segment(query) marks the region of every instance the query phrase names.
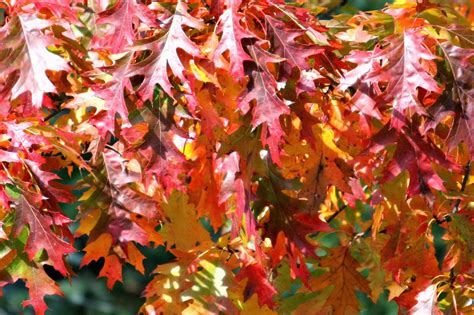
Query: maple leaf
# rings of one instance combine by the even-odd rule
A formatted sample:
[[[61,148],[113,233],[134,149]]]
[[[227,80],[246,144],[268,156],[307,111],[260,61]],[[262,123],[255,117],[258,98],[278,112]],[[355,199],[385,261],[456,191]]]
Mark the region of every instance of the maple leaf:
[[[377,238],[369,238],[358,240],[351,248],[353,254],[361,264],[360,270],[369,269],[369,274],[367,277],[371,291],[371,297],[373,301],[376,301],[383,292],[385,287],[387,287],[387,273],[383,266],[383,261],[382,261],[379,253],[381,249],[385,245],[387,236],[377,235]]]
[[[356,93],[352,96],[351,101],[355,108],[359,109],[359,111],[365,115],[372,116],[380,119],[381,115],[379,109],[376,107],[377,103],[374,99],[377,93],[373,91],[371,82],[364,79],[368,74],[379,69],[379,64],[372,61],[367,62],[367,60],[372,60],[373,56],[381,51],[376,47],[373,52],[367,51],[352,51],[349,55],[345,57],[345,61],[353,63],[357,65],[354,69],[345,73],[343,78],[340,81],[338,88],[344,91],[353,86],[357,87]]]
[[[69,69],[65,60],[47,50],[48,46],[56,44],[54,38],[49,35],[45,35],[40,31],[50,25],[50,21],[39,19],[35,14],[21,14],[12,18],[10,22],[3,27],[0,33],[0,39],[4,45],[2,49],[5,53],[6,57],[2,58],[2,65],[0,68],[1,73],[5,71],[10,72],[10,69],[19,69],[20,73],[18,79],[12,89],[12,99],[27,91],[31,92],[33,105],[39,108],[41,105],[44,93],[49,92],[55,92],[56,88],[48,78],[46,74],[46,70],[54,70],[56,71]]]
[[[153,234],[149,234],[150,231],[146,231],[138,222],[135,222],[135,214],[148,219],[154,219],[159,215],[156,202],[144,193],[132,188],[131,184],[140,181],[140,174],[135,172],[129,168],[127,163],[113,150],[109,150],[103,154],[107,175],[107,188],[111,201],[109,210],[110,220],[107,229],[112,234],[114,241],[126,242],[135,241],[144,245],[148,244],[153,238]]]
[[[9,100],[11,96],[11,91],[17,79],[18,73],[18,71],[14,71],[10,73],[5,77],[1,76],[0,77],[0,104],[2,109],[0,112],[1,116],[6,116],[11,106],[9,102]]]
[[[374,302],[386,290],[401,310],[416,313],[453,309],[464,312],[472,278],[467,277],[472,269],[471,186],[469,167],[460,172],[472,154],[472,34],[466,5],[418,3],[389,5],[382,11],[374,11],[318,23],[315,12],[280,1],[245,1],[239,0],[146,2],[133,0],[72,2],[67,0],[0,2],[0,201],[0,287],[23,278],[31,296],[25,303],[41,314],[46,311],[45,295],[61,293],[56,283],[45,274],[42,264],[52,265],[67,277],[71,268],[63,256],[76,250],[69,244],[82,235],[88,235],[81,267],[98,260],[105,262],[100,274],[110,288],[122,280],[122,265],[128,263],[145,274],[143,248],[165,244],[176,260],[157,267],[144,292],[146,300],[142,313],[269,313],[328,313],[354,313],[358,311],[357,291],[370,292]],[[82,192],[74,236],[68,228],[73,222],[62,213],[61,202],[72,208],[77,200],[71,192]],[[443,241],[447,241],[447,254],[435,250],[436,226],[445,227]],[[89,172],[76,182],[72,179],[83,170]],[[317,246],[338,239],[329,249]],[[366,279],[357,271],[369,271]]]
[[[419,60],[432,60],[436,58],[423,44],[424,37],[415,31],[405,31],[403,35],[403,41],[393,45],[389,51],[384,51],[381,57],[387,59],[387,65],[382,67],[380,71],[376,71],[369,76],[369,80],[376,82],[387,81],[388,85],[385,91],[385,100],[393,103],[394,110],[404,114],[406,110],[413,109],[420,114],[427,113],[417,99],[417,88],[420,87],[430,92],[437,93],[441,91],[436,81],[425,70]]]
[[[241,231],[245,231],[247,239],[243,239],[244,243],[253,237],[259,239],[256,229],[256,224],[254,216],[251,211],[249,204],[248,192],[244,186],[244,180],[238,174],[240,171],[240,157],[239,153],[234,151],[219,158],[214,160],[215,179],[219,184],[218,192],[218,196],[217,204],[225,207],[226,215],[232,222],[232,227],[231,234],[236,237]],[[195,189],[200,189],[200,182]],[[190,186],[194,184],[193,180]],[[212,215],[211,217],[211,225],[212,223]]]
[[[410,220],[404,225],[399,222],[394,222],[386,227],[387,233],[390,237],[381,252],[384,267],[387,271],[392,273],[393,278],[397,284],[402,286],[403,293],[396,298],[398,304],[409,309],[413,307],[416,303],[416,297],[418,293],[425,290],[431,283],[431,279],[440,273],[438,263],[434,254],[434,247],[431,240],[424,235],[429,227],[428,222],[431,217],[431,213],[425,214],[416,211],[405,213],[401,220]]]
[[[81,262],[81,267],[86,265],[93,261],[98,261],[102,257],[107,257],[111,248],[113,239],[111,234],[107,233],[102,233],[95,239],[93,241],[89,240],[88,243],[84,249],[85,254]]]
[[[186,162],[185,158],[175,144],[174,140],[179,136],[183,138],[187,138],[186,134],[176,127],[173,123],[174,108],[169,105],[166,111],[161,108],[151,110],[144,108],[136,119],[149,125],[149,131],[137,146],[124,152],[124,157],[131,159],[133,158],[137,159],[146,171],[156,175],[159,179],[160,186],[164,188],[168,194],[174,189],[181,190],[183,185],[181,178],[188,166]],[[145,176],[144,180],[145,186],[149,185],[150,178]]]
[[[136,172],[113,150],[109,150],[103,153],[104,164],[106,169],[106,176],[104,186],[101,190],[93,186],[81,199],[85,201],[84,208],[80,215],[80,225],[75,235],[89,234],[91,236],[85,249],[86,253],[82,266],[109,254],[109,249],[117,244],[127,250],[130,242],[134,241],[143,245],[149,245],[151,241],[157,244],[162,244],[161,238],[156,230],[157,220],[159,213],[156,202],[150,197],[132,185],[141,179],[140,174]],[[110,267],[116,268],[115,258],[110,258]],[[107,222],[106,226],[100,223],[101,220]],[[105,204],[107,208],[102,210]],[[115,281],[108,284],[113,285]],[[132,257],[133,262],[136,259]]]
[[[153,279],[146,288],[145,295],[151,298],[150,301],[157,310],[167,313],[179,313],[188,314],[212,312],[213,313],[224,312],[232,314],[238,313],[237,307],[231,303],[228,296],[229,276],[230,271],[220,262],[209,257],[203,258],[197,264],[197,270],[190,272],[187,264],[189,261],[185,258],[179,262],[173,262],[159,265],[153,272],[155,275]],[[170,298],[174,301],[183,301],[186,303],[169,303],[165,301]],[[174,284],[170,289],[168,284],[170,281]]]
[[[99,277],[106,277],[107,279],[107,288],[112,289],[114,285],[117,281],[122,281],[122,265],[119,260],[119,258],[115,255],[110,255],[105,257],[104,265],[99,274]]]
[[[190,83],[184,74],[185,68],[178,54],[178,49],[182,50],[193,57],[200,57],[201,53],[198,46],[191,41],[186,35],[183,29],[183,25],[199,30],[204,27],[202,22],[187,13],[187,6],[184,2],[180,0],[176,6],[174,14],[170,17],[169,26],[165,34],[158,39],[142,45],[142,49],[151,49],[151,54],[143,60],[136,63],[131,66],[130,76],[139,74],[145,77],[138,90],[144,99],[149,99],[152,97],[155,84],[159,84],[164,91],[170,96],[174,96],[173,87],[169,79],[168,70],[168,65],[172,72],[182,83],[189,93],[190,87]],[[191,113],[197,104],[192,95],[187,94]]]
[[[224,156],[221,158],[217,159],[215,153],[210,156],[201,156],[196,162],[199,166],[192,170],[190,174],[191,180],[189,188],[191,195],[195,195],[198,200],[197,207],[201,211],[200,215],[205,213],[209,213],[211,226],[217,231],[222,225],[224,216],[230,208],[226,201],[239,190],[235,182],[235,174],[239,169],[239,158],[237,153],[234,152],[230,155]],[[240,213],[245,210],[240,209],[236,210]]]
[[[224,216],[226,209],[224,204],[219,202],[220,189],[218,180],[214,174],[217,170],[215,168],[215,157],[210,157],[210,159],[200,159],[199,163],[203,165],[197,169],[192,170],[190,174],[191,180],[189,187],[189,192],[198,198],[197,208],[200,210],[199,215],[209,214],[211,226],[212,226],[216,232],[222,225]]]
[[[144,295],[150,298],[153,298],[154,301],[149,304],[153,305],[153,308],[166,313],[182,313],[185,307],[182,303],[169,303],[165,300],[180,301],[182,291],[190,285],[185,283],[186,277],[186,273],[183,267],[175,262],[171,262],[164,264],[158,265],[153,272],[154,276],[152,280],[147,285],[144,291]],[[177,285],[170,287],[166,284],[172,281]]]
[[[113,150],[108,150],[102,154],[106,171],[105,186],[100,190],[93,186],[82,198],[86,203],[80,215],[80,225],[75,235],[89,234],[90,237],[84,250],[85,254],[81,266],[87,265],[92,261],[105,257],[105,263],[98,277],[107,277],[107,287],[112,288],[116,282],[122,280],[122,261],[129,262],[143,273],[143,256],[134,246],[132,241],[148,246],[152,241],[157,245],[162,243],[161,237],[156,230],[160,213],[157,208],[157,203],[147,195],[132,185],[140,180],[140,174],[134,171],[130,165]],[[121,259],[116,255],[116,244],[123,249],[118,251]],[[102,210],[105,201],[107,208]],[[101,222],[108,222],[104,226]],[[124,250],[127,255],[122,255]]]
[[[279,209],[278,211],[274,211],[269,226],[268,232],[274,234],[278,231],[284,231],[287,239],[284,243],[286,244],[286,250],[290,255],[297,256],[300,251],[305,257],[315,256],[314,251],[317,247],[315,243],[308,239],[308,235],[320,231],[328,231],[329,227],[317,215],[313,216],[287,211],[283,211]],[[303,282],[307,280],[306,278],[302,278]],[[278,216],[282,216],[281,220]],[[296,261],[296,258],[291,261]],[[297,269],[293,269],[294,272]]]
[[[145,268],[143,264],[144,259],[146,258],[137,247],[134,243],[130,242],[127,246],[126,253],[128,260],[129,263],[138,271],[143,274],[145,274]]]
[[[316,123],[306,130],[302,129],[301,135],[311,141],[311,145],[307,143],[302,145],[299,137],[284,146],[284,150],[285,154],[282,158],[285,171],[285,177],[290,178],[304,178],[303,188],[298,192],[298,198],[305,201],[305,210],[310,212],[318,210],[320,205],[326,198],[328,188],[333,185],[342,191],[349,192],[350,189],[347,183],[348,179],[351,174],[344,169],[346,162],[352,158],[336,145],[334,132],[324,127],[324,124]],[[301,161],[304,163],[298,163],[295,161]]]
[[[473,218],[472,214],[468,213],[468,209],[457,212],[457,216],[453,216],[453,220],[448,227],[449,234],[444,236],[450,246],[446,255],[444,258],[443,265],[448,269],[453,269],[462,272],[470,272],[474,267],[474,263],[472,259],[472,254],[474,250],[472,243],[467,240],[471,239],[474,235],[474,228],[472,224]]]
[[[359,43],[364,43],[377,37],[373,35],[371,35],[365,31],[364,30],[362,25],[357,26],[357,27],[349,29],[348,30],[344,32],[340,32],[335,35],[338,38],[344,41],[354,42]]]
[[[231,154],[218,159],[216,162],[216,170],[223,178],[220,185],[219,202],[221,204],[228,200],[232,195],[236,193],[235,183],[236,181],[236,173],[239,172],[239,160],[240,158],[238,152],[232,152]]]
[[[92,169],[84,160],[81,155],[81,149],[80,144],[82,140],[81,136],[71,132],[61,130],[59,127],[49,126],[40,124],[36,124],[24,130],[26,135],[31,135],[48,143],[51,145],[52,149],[56,151],[79,167],[90,172]],[[58,175],[48,174],[40,169],[40,162],[27,160],[25,161],[33,172],[41,179],[44,177],[48,178],[48,183],[51,187],[52,184],[58,184],[55,182],[51,182],[52,179],[59,179]],[[52,194],[59,200],[66,203],[71,201],[71,197],[64,192],[61,194]],[[43,185],[41,188],[46,190],[47,185]],[[46,167],[48,166],[45,162],[42,166]]]

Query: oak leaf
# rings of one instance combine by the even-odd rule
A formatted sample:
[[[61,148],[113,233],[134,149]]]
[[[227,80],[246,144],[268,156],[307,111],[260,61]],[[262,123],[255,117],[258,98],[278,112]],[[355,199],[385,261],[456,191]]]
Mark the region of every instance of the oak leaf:
[[[162,204],[162,209],[168,220],[164,225],[160,233],[168,243],[168,248],[175,244],[178,251],[186,251],[191,249],[199,243],[209,241],[209,234],[196,218],[196,211],[194,205],[190,204],[188,200],[188,196],[178,191],[173,191],[166,204]]]
[[[48,308],[44,298],[48,295],[56,295],[63,296],[63,294],[59,287],[46,273],[41,265],[29,262],[22,257],[17,257],[9,266],[4,269],[8,275],[12,276],[14,280],[21,279],[25,280],[25,283],[29,293],[29,299],[23,301],[22,306],[25,307],[31,305],[35,311],[36,314],[40,315],[44,315]]]
[[[322,309],[333,314],[342,315],[352,313],[356,313],[359,308],[359,301],[355,295],[355,291],[368,292],[370,291],[367,280],[357,271],[359,265],[354,259],[347,248],[342,247],[331,251],[328,257],[321,262],[321,266],[329,268],[329,270],[321,276],[315,278],[311,283],[312,290],[317,291],[322,290],[329,286],[333,287]],[[303,304],[294,312],[297,314],[306,314],[310,309],[308,304]]]
[[[28,192],[23,192],[23,195],[13,202],[16,212],[15,223],[13,231],[14,235],[18,236],[21,232],[24,226],[27,225],[29,229],[29,236],[24,249],[27,254],[29,259],[33,260],[40,250],[44,249],[47,253],[51,265],[63,275],[70,274],[64,260],[64,256],[75,251],[71,245],[63,240],[50,229],[55,225],[59,225],[56,221],[55,216],[61,216],[53,212],[43,211],[40,208],[39,195],[34,195]],[[68,221],[60,220],[60,224],[68,223]]]
[[[20,73],[18,79],[12,89],[12,98],[16,98],[21,94],[28,91],[31,92],[33,105],[39,108],[42,103],[44,93],[49,92],[55,92],[56,88],[48,78],[46,72],[48,70],[68,70],[69,68],[65,60],[60,57],[48,51],[47,47],[57,43],[52,36],[43,34],[42,30],[50,25],[50,22],[39,18],[33,14],[23,14],[18,16],[13,17],[9,23],[5,25],[0,33],[0,37],[4,46],[2,48],[5,54],[0,67],[0,71],[9,73],[13,69],[19,69]]]
[[[187,11],[188,7],[183,1],[179,0],[176,6],[174,14],[169,18],[167,32],[158,39],[151,41],[147,41],[142,45],[140,49],[151,49],[151,54],[143,60],[136,63],[131,66],[129,75],[143,75],[144,79],[138,91],[144,99],[152,99],[155,84],[159,84],[162,89],[171,97],[174,95],[173,90],[173,86],[170,81],[168,73],[168,66],[174,75],[180,80],[184,87],[186,92],[190,93],[190,83],[184,74],[185,68],[179,55],[178,49],[182,50],[193,57],[200,57],[201,53],[198,46],[189,39],[183,30],[183,26],[187,26],[199,30],[204,27],[203,23],[199,20],[191,16]],[[193,112],[196,106],[196,102],[191,94],[187,94],[190,110]]]
[[[371,97],[378,102],[382,100],[392,104],[392,126],[399,129],[406,124],[403,117],[410,116],[414,112],[423,115],[427,114],[426,107],[420,98],[419,87],[430,93],[438,94],[442,91],[432,74],[427,71],[423,62],[429,62],[437,58],[424,44],[425,37],[415,29],[404,30],[403,35],[396,35],[386,39],[384,48],[377,47],[371,52],[354,52],[346,60],[357,63],[357,67],[348,72],[340,87],[344,89],[350,86],[363,87],[367,86],[373,90]],[[361,58],[362,54],[366,58]]]
[[[242,41],[245,39],[249,39],[254,37],[254,35],[239,24],[243,19],[243,15],[239,11],[242,0],[226,0],[226,8],[220,17],[220,22],[216,33],[222,33],[221,38],[214,52],[213,51],[214,60],[218,63],[223,54],[227,51],[229,52],[230,66],[230,72],[234,78],[242,78],[244,75],[244,67],[243,65],[244,61],[251,59],[245,50]]]
[[[252,80],[253,87],[250,91],[242,96],[239,101],[239,107],[244,113],[248,111],[250,101],[255,100],[255,105],[252,114],[252,126],[255,128],[262,125],[261,141],[263,145],[268,145],[272,159],[276,163],[281,165],[279,144],[284,133],[281,127],[280,120],[280,116],[290,113],[288,106],[277,96],[277,85],[275,79],[268,73],[264,71],[255,70],[252,75],[253,81]]]

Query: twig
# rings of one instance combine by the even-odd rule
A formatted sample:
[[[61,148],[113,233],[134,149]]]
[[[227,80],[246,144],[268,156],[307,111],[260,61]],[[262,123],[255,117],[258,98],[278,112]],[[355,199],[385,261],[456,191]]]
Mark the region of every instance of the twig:
[[[434,219],[437,224],[440,225],[445,222],[450,222],[451,220],[451,216],[459,211],[460,204],[462,200],[462,198],[458,198],[455,203],[453,209],[450,214],[446,214],[442,219],[440,219],[434,215],[433,216]],[[464,168],[464,173],[460,191],[462,193],[465,191],[468,181],[470,173],[471,167],[471,161],[469,160],[466,164]]]
[[[347,204],[345,204],[342,206],[327,219],[326,221],[328,224],[333,220],[343,211],[347,208]],[[319,232],[312,233],[311,236],[314,237],[318,236],[320,232],[318,231]]]
[[[465,191],[468,181],[471,169],[471,161],[469,160],[466,164],[464,168],[464,175],[463,180],[461,186],[461,193],[463,193]],[[452,211],[452,214],[454,214],[458,212],[459,211],[459,207],[461,202],[461,198],[458,198]]]
[[[451,216],[459,211],[460,204],[462,200],[462,198],[458,198],[455,203],[453,209],[450,214],[445,215],[442,219],[438,219],[434,214],[433,217],[435,221],[438,225],[439,225],[445,222],[450,222],[451,220]],[[471,161],[469,160],[466,164],[464,168],[464,173],[460,191],[462,193],[465,191],[468,181],[470,173],[471,167]]]
[[[341,212],[345,210],[346,207],[347,209],[347,204],[345,204],[341,207],[328,218],[327,223],[329,223],[338,216]]]

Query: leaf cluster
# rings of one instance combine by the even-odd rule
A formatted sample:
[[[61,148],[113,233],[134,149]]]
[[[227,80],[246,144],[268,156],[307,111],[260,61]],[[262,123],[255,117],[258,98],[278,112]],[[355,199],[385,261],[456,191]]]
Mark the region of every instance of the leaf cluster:
[[[386,294],[397,303],[400,311],[415,314],[470,314],[473,300],[474,177],[471,162],[474,152],[474,36],[472,30],[474,7],[459,1],[397,1],[379,11],[335,16],[329,20],[316,19],[325,9],[300,1],[290,4],[277,0],[156,1],[138,0],[92,1],[60,0],[6,1],[0,31],[0,287],[24,279],[30,298],[22,304],[43,315],[47,309],[44,296],[63,294],[44,269],[47,264],[65,277],[75,276],[66,256],[79,252],[83,254],[81,266],[101,260],[105,261],[99,275],[106,278],[109,289],[122,280],[122,265],[128,264],[145,274],[143,247],[165,247],[176,259],[156,267],[144,292],[146,301],[139,312],[147,314],[249,313],[356,314],[360,307],[358,295],[364,294],[375,302]],[[79,173],[81,179],[68,184],[58,175]],[[74,248],[74,240],[87,236],[85,248]],[[79,206],[73,215],[62,210],[64,204]],[[447,249],[446,255],[438,252],[435,244],[441,242]],[[433,229],[442,230],[442,239],[433,233]]]

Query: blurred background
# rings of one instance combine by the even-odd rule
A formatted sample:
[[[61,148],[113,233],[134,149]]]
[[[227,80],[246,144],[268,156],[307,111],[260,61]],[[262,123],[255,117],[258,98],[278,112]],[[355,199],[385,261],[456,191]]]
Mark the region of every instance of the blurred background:
[[[128,265],[124,266],[123,275],[124,283],[117,283],[111,292],[107,289],[105,278],[97,278],[103,263],[103,258],[81,269],[79,267],[82,257],[82,253],[75,253],[66,258],[77,274],[71,281],[64,278],[52,268],[45,267],[48,274],[57,281],[64,293],[64,297],[54,296],[45,297],[49,308],[47,314],[52,315],[61,314],[102,315],[111,314],[120,315],[137,314],[144,300],[141,296],[146,284],[150,281],[150,277],[144,276]],[[313,0],[305,2],[305,6],[320,6],[327,7],[328,11],[320,15],[320,19],[328,19],[332,14],[349,13],[354,13],[360,10],[374,10],[382,8],[386,2],[392,2],[384,0],[350,0],[346,1],[334,0]],[[6,286],[3,290],[3,295],[0,299],[0,315],[21,314],[35,314],[30,306],[24,310],[20,303],[28,297],[28,291],[20,280],[15,284]],[[365,294],[358,294],[363,307],[361,314],[371,315],[376,314],[398,315],[398,308],[395,302],[388,302],[386,294],[381,296],[375,305]],[[141,252],[148,258],[143,262],[148,275],[156,266],[172,259],[172,255],[166,252],[163,247],[152,249],[140,247]],[[70,218],[75,218],[77,205],[68,205],[63,208]],[[84,248],[86,239],[77,239],[75,246],[79,249]],[[72,178],[64,178],[65,183],[77,180],[79,175],[74,173]]]

